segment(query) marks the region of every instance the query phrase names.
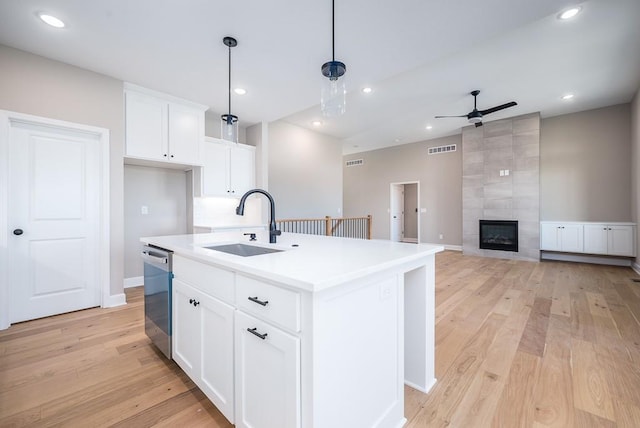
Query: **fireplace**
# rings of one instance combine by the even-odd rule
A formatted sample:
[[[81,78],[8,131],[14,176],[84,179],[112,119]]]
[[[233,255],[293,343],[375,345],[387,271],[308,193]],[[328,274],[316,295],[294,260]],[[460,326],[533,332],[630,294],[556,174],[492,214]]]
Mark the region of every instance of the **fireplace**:
[[[479,220],[479,245],[480,249],[485,249],[518,252],[518,221],[504,220]]]

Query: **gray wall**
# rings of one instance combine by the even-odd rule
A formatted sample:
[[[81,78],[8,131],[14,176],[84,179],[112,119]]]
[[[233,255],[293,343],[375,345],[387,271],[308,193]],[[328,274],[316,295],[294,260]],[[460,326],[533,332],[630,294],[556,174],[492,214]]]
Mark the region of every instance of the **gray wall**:
[[[125,278],[139,277],[143,275],[142,263],[140,257],[141,244],[139,238],[145,236],[155,236],[181,234],[187,233],[187,175],[185,171],[129,165],[124,166],[124,219],[125,253],[124,272]],[[145,205],[148,209],[148,214],[143,216],[141,209]]]
[[[418,237],[417,222],[419,207],[418,208],[417,191],[418,184],[404,184],[404,238],[417,239]]]
[[[631,116],[629,103],[614,106],[544,119],[541,125],[540,179],[541,195],[540,220],[589,221],[628,221],[632,219],[631,208]]]
[[[286,123],[279,121],[268,124],[268,187],[276,202],[276,216],[281,219],[290,218],[321,218],[325,216],[338,217],[342,216],[343,190],[342,163],[342,147],[341,142],[333,138]]]
[[[355,216],[372,215],[372,237],[376,239],[390,239],[390,227],[388,210],[390,206],[390,183],[420,181],[420,198],[421,208],[426,208],[426,213],[420,213],[421,229],[420,242],[445,244],[459,246],[462,242],[462,192],[461,135],[453,136],[345,156],[344,161],[355,159],[363,159],[364,163],[360,166],[344,167],[344,206],[345,216]],[[457,144],[457,151],[432,155],[427,154],[428,147],[439,146]],[[439,239],[438,234],[443,234],[443,240]]]
[[[123,293],[123,177],[124,123],[123,83],[118,80],[59,62],[0,45],[0,109],[12,111],[106,128],[110,130],[110,266],[111,295]]]

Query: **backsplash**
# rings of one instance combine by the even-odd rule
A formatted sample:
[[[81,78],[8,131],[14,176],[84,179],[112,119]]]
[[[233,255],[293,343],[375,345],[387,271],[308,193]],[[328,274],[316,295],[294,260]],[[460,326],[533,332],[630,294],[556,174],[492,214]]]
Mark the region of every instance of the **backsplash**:
[[[254,226],[263,224],[261,212],[262,212],[262,204],[260,198],[254,197],[247,198],[245,206],[244,216],[239,216],[234,212],[239,203],[239,199],[231,198],[223,198],[204,197],[200,198],[194,198],[193,203],[194,227],[220,227],[245,226]]]
[[[462,135],[463,167],[463,250],[465,254],[514,259],[539,260],[539,204],[540,120],[539,112],[538,113],[489,122],[480,127],[471,126],[463,128]],[[479,222],[481,220],[517,220],[519,233],[519,251],[514,252],[479,249]]]

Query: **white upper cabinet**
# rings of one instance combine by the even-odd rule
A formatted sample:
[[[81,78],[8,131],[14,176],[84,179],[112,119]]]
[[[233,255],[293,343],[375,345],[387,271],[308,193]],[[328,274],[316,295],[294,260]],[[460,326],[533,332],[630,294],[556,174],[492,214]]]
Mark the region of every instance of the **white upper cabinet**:
[[[197,169],[194,175],[194,182],[195,194],[199,196],[225,196],[240,197],[247,191],[255,187],[255,147],[248,145],[234,143],[210,137],[205,137],[203,147],[202,168]]]
[[[125,135],[126,145],[125,158],[182,165],[200,165],[201,146],[204,136],[204,113],[207,107],[155,92],[129,84],[125,84]]]

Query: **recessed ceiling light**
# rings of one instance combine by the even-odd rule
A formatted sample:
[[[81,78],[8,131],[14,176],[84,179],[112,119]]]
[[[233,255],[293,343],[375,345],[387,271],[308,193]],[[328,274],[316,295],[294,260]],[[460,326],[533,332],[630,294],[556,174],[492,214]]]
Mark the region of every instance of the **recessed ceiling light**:
[[[41,20],[51,26],[57,28],[63,28],[65,27],[65,23],[63,21],[56,17],[46,14],[42,13],[38,15]]]
[[[235,88],[234,91],[237,95],[244,95],[248,92],[243,88]]]
[[[574,98],[574,94],[566,94],[561,97],[562,100],[569,100],[573,98]]]
[[[433,126],[431,125],[427,125],[426,128],[428,130],[432,130],[433,128]]]
[[[322,125],[323,123],[322,121],[316,120],[312,122],[312,125],[317,127]]]
[[[367,94],[372,92],[372,88],[370,87],[364,87],[362,90],[363,93]]]
[[[570,19],[574,17],[581,11],[581,7],[573,7],[568,9],[567,9],[562,12],[558,15],[558,19],[562,20],[566,20]]]

